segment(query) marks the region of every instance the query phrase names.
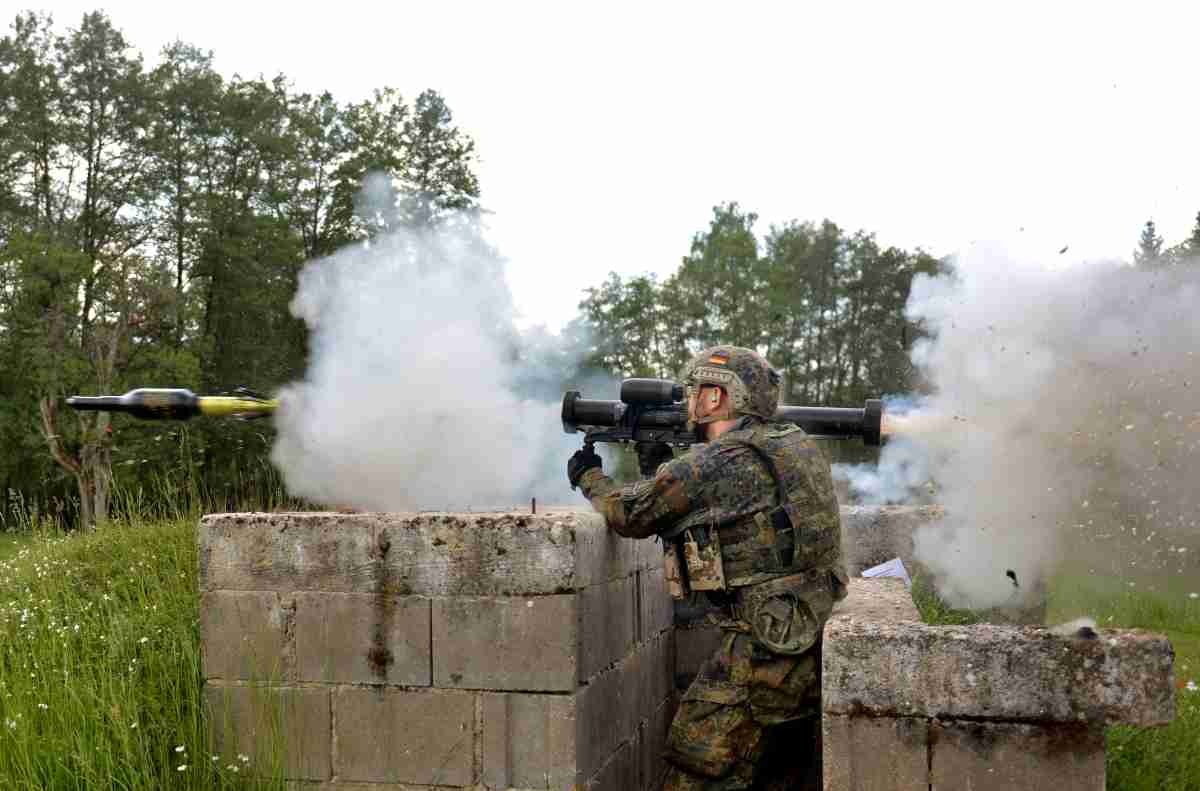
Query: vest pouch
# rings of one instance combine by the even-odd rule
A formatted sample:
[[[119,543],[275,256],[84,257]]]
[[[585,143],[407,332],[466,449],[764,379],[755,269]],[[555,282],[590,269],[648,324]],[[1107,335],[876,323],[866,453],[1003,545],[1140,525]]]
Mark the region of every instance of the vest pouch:
[[[690,594],[687,577],[682,573],[680,558],[680,547],[677,541],[666,540],[664,544],[664,557],[663,555],[665,579],[670,597],[675,600],[687,600]]]
[[[825,623],[833,610],[834,594],[828,570],[784,577],[739,589],[735,611],[738,617],[748,623],[756,640],[773,653],[783,655],[799,655],[810,649],[819,639]]]
[[[692,590],[699,591],[726,590],[726,584],[717,529],[696,528],[696,532],[700,532],[704,542],[698,541],[692,529],[685,531],[683,537],[684,556],[686,564],[688,581]]]

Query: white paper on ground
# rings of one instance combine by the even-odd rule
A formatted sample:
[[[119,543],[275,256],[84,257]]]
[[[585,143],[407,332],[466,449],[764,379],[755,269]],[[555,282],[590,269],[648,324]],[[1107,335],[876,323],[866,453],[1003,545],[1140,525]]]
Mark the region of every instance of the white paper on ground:
[[[897,557],[886,562],[862,571],[861,576],[865,578],[880,577],[895,577],[903,579],[907,587],[911,588],[912,583],[908,573],[901,559]]]

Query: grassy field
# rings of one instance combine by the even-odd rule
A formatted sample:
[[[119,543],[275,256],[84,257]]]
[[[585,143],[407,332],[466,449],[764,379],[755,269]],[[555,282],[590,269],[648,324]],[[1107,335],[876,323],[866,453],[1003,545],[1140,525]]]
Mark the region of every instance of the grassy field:
[[[1107,732],[1107,788],[1122,791],[1200,791],[1200,611],[1200,598],[1192,598],[1186,583],[1175,581],[1167,588],[1154,591],[1132,589],[1121,583],[1091,576],[1064,574],[1052,583],[1046,622],[1061,623],[1084,615],[1096,619],[1098,628],[1139,628],[1167,634],[1174,646],[1177,712],[1171,725],[1160,728],[1111,727]],[[927,623],[960,624],[977,622],[974,612],[947,608],[920,578],[914,582],[914,599]],[[1191,581],[1192,587],[1200,591],[1200,581]]]
[[[248,782],[249,757],[214,753],[203,708],[198,623],[197,560],[194,517],[143,524],[120,524],[66,537],[50,532],[0,540],[0,789],[198,789],[284,788],[280,780]]]

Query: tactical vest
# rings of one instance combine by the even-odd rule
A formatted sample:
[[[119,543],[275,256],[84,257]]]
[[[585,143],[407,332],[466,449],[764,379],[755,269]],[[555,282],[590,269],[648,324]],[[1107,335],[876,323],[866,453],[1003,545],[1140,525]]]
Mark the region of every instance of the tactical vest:
[[[820,453],[786,438],[802,429],[792,426],[779,429],[763,425],[748,439],[730,443],[747,447],[769,472],[775,488],[775,506],[724,524],[690,526],[685,519],[679,531],[666,536],[667,574],[673,595],[684,594],[687,590],[728,590],[760,583],[810,570],[826,570],[845,582],[838,506],[824,459],[806,458]]]

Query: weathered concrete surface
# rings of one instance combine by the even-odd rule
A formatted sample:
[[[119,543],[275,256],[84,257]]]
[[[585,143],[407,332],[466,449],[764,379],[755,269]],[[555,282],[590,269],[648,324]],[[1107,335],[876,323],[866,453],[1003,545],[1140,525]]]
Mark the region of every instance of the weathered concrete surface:
[[[1144,726],[1166,724],[1174,717],[1173,650],[1164,636],[1132,630],[1100,630],[1097,638],[1059,637],[1042,628],[983,625],[967,626],[931,626],[909,622],[876,622],[836,615],[826,625],[823,661],[823,706],[828,713],[988,719],[1021,722],[1083,722],[1100,725],[1120,722]]]
[[[920,615],[904,582],[898,578],[853,578],[849,581],[847,598],[835,604],[831,618],[838,617],[854,622],[877,623],[921,622]]]
[[[237,744],[244,753],[261,734],[251,690],[287,701],[286,739],[300,746],[285,773],[295,789],[338,791],[434,788],[642,789],[662,770],[661,749],[674,704],[672,606],[665,590],[659,544],[616,537],[591,511],[554,509],[538,514],[241,514],[205,516],[199,534],[205,671],[215,721],[228,725],[223,744]],[[251,682],[269,680],[275,686],[251,687]]]
[[[655,542],[626,540],[610,536],[599,516],[587,510],[550,509],[538,514],[403,513],[286,513],[215,514],[202,517],[199,537],[201,580],[205,590],[300,590],[430,596],[508,596],[567,592],[661,566],[661,551]]]
[[[825,715],[822,722],[823,772],[825,791],[929,791],[928,740],[928,720],[916,718],[880,718]],[[964,788],[969,786],[952,786],[947,788]]]
[[[432,684],[431,661],[431,600],[423,597],[399,597],[383,595],[300,592],[294,597],[296,677],[313,681],[366,684],[384,683],[408,686],[428,686]]]
[[[1055,724],[1045,725],[1017,723],[943,722],[934,721],[930,726],[930,780],[932,789],[1002,789],[1006,791],[1101,791],[1105,788],[1105,737],[1102,729],[1080,725]]]
[[[1173,653],[1167,638],[1142,632],[1101,630],[1096,637],[1059,637],[1042,628],[988,625],[939,627],[922,624],[902,581],[890,579],[853,580],[850,597],[838,606],[825,628],[822,663],[824,791],[869,791],[889,789],[1000,791],[1098,791],[1104,788],[1105,756],[1104,727],[1113,722],[1162,725],[1174,716]]]
[[[294,601],[273,591],[210,591],[202,595],[200,605],[200,622],[202,642],[202,660],[208,678],[251,680],[289,679],[293,676],[294,647],[288,638],[294,618]]]
[[[433,673],[435,686],[451,688],[572,692],[576,685],[579,654],[577,636],[577,603],[571,594],[533,597],[437,598],[433,604]]]
[[[331,778],[331,757],[332,733],[330,691],[325,689],[229,685],[210,682],[204,690],[216,749],[221,765],[240,764],[239,754],[250,757],[251,771],[274,774],[272,762],[282,757],[282,776],[291,779],[325,780]]]
[[[337,737],[334,747],[334,771],[340,780],[368,782],[404,782],[431,785],[469,785],[473,780],[473,765],[475,698],[473,694],[453,691],[362,688],[343,688],[334,693],[333,708]]]

